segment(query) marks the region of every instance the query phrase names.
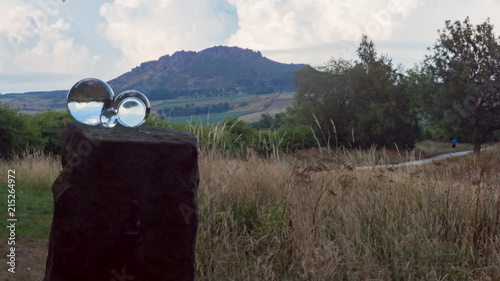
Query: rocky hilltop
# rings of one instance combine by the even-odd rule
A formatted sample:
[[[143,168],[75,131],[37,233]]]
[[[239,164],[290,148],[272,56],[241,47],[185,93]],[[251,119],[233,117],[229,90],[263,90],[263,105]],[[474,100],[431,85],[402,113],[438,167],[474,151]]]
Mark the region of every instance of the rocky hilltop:
[[[217,46],[197,52],[191,51],[180,51],[170,55],[163,56],[155,61],[144,62],[139,66],[109,82],[116,94],[127,89],[135,89],[143,92],[152,100],[169,99],[181,96],[191,97],[229,95],[243,92],[251,94],[264,94],[295,89],[292,83],[293,72],[304,65],[298,64],[285,64],[276,62],[263,57],[260,52],[236,47]]]
[[[162,56],[158,60],[145,62],[114,79],[108,82],[116,95],[125,90],[136,89],[146,94],[151,101],[159,101],[175,99],[181,97],[188,99],[205,98],[214,97],[213,103],[208,98],[203,106],[220,103],[218,97],[235,95],[241,93],[255,95],[289,92],[294,92],[295,88],[292,82],[293,72],[301,68],[303,64],[286,64],[273,61],[263,56],[260,52],[236,47],[217,46],[197,52],[191,51],[178,51],[171,55]],[[67,110],[66,99],[68,89],[58,91],[36,92],[0,95],[0,103],[7,103],[13,108],[19,108],[22,113],[34,114],[47,109],[62,110]],[[237,104],[249,104],[245,107],[238,107],[238,110],[254,111],[269,106],[269,102],[257,105],[252,104],[259,99],[242,101]],[[167,108],[160,108],[164,110],[171,110]]]

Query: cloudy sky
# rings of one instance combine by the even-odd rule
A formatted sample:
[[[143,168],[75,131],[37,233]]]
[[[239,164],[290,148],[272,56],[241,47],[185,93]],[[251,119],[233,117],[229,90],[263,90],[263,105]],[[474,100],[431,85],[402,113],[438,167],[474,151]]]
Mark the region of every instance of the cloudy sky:
[[[68,89],[79,80],[86,77],[94,77],[109,81],[145,61],[155,60],[162,56],[181,50],[199,51],[217,45],[237,46],[258,51],[270,59],[286,63],[305,63],[318,66],[333,58],[356,59],[355,51],[364,32],[374,41],[378,54],[387,54],[395,63],[410,68],[423,59],[427,48],[436,42],[438,35],[437,30],[443,28],[445,20],[464,20],[468,15],[474,25],[482,23],[489,17],[495,28],[496,34],[500,36],[500,0],[348,0],[147,0],[0,0],[0,93],[21,92],[40,90]]]

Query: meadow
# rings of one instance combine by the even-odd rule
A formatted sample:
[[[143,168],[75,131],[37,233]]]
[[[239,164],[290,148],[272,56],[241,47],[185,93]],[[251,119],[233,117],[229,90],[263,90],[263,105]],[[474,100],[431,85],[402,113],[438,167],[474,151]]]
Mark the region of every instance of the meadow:
[[[262,157],[250,149],[239,155],[220,149],[227,146],[220,132],[212,131],[209,138],[202,137],[202,127],[190,127],[200,142],[199,228],[196,249],[196,280],[500,280],[500,145],[492,145],[479,156],[471,155],[449,159],[425,165],[359,170],[356,166],[403,162],[417,158],[425,151],[436,151],[441,144],[425,143],[414,151],[403,151],[379,149],[362,150],[344,150],[312,149],[285,155],[277,151]],[[51,186],[61,169],[59,158],[32,151],[9,162],[0,162],[0,171],[4,178],[0,185],[0,212],[2,221],[7,225],[7,170],[16,169],[17,264],[15,276],[7,272],[8,230],[4,227],[0,228],[0,280],[43,280],[49,233],[53,210]],[[449,150],[449,144],[442,144],[443,148]]]
[[[187,122],[199,122],[204,125],[208,125],[222,123],[227,117],[234,118],[242,117],[247,122],[254,122],[260,120],[261,114],[271,111],[275,113],[284,112],[286,107],[293,105],[293,98],[295,93],[286,92],[284,93],[278,93],[258,95],[244,94],[226,96],[222,96],[215,99],[213,97],[191,98],[180,98],[169,100],[165,100],[160,102],[156,101],[152,108],[153,113],[159,110],[163,112],[162,116],[167,122],[179,124],[184,124]],[[227,103],[233,108],[228,111],[221,113],[213,113],[198,115],[175,117],[169,115],[170,110],[175,107],[183,107],[189,105],[201,107],[219,103]]]

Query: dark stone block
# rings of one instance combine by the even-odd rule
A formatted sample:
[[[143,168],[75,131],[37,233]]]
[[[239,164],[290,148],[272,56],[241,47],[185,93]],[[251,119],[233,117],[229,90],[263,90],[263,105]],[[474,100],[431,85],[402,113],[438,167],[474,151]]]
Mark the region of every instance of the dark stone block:
[[[196,138],[189,132],[157,127],[138,127],[132,128],[118,127],[107,129],[100,126],[90,126],[78,123],[69,124],[64,139],[62,156],[63,170],[53,185],[54,203],[54,214],[49,243],[45,281],[70,281],[89,280],[96,281],[125,280],[146,281],[177,280],[194,280],[195,244],[198,224],[197,213],[197,192],[199,180]]]

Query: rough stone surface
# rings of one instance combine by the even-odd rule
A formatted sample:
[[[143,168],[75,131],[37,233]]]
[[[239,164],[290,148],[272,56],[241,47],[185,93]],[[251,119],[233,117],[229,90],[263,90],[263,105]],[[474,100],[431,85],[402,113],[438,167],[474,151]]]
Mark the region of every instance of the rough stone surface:
[[[111,129],[75,123],[69,125],[64,137],[62,157],[63,170],[53,185],[54,203],[54,212],[44,281],[69,281],[90,280],[94,281],[131,280],[137,281],[194,280],[195,244],[198,224],[197,213],[197,192],[199,180],[196,138],[188,132],[156,127],[138,127],[132,128],[116,127]]]

